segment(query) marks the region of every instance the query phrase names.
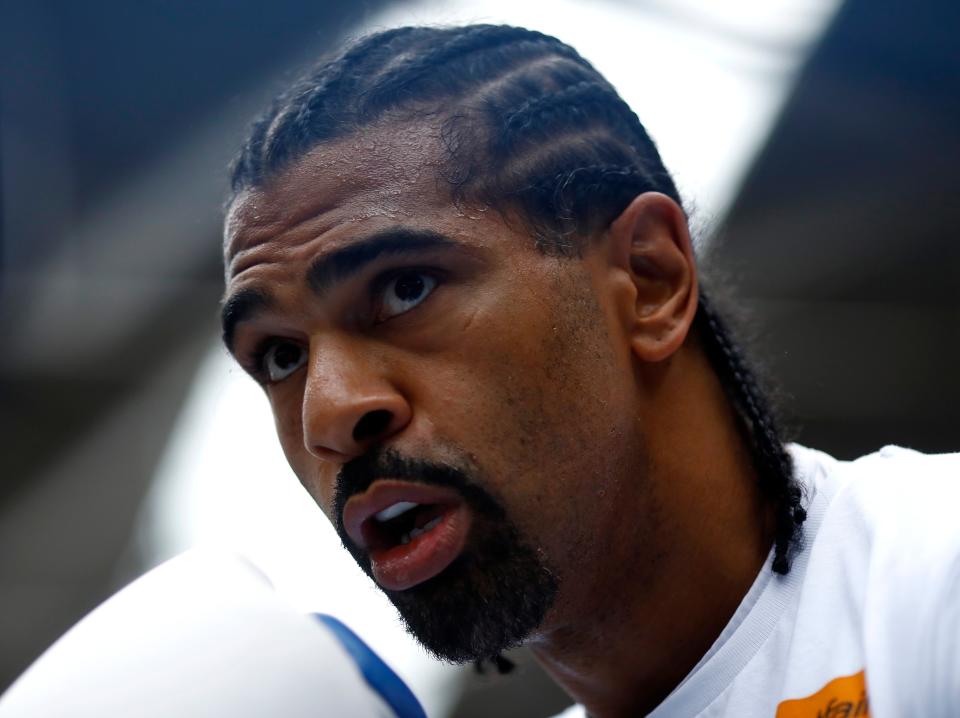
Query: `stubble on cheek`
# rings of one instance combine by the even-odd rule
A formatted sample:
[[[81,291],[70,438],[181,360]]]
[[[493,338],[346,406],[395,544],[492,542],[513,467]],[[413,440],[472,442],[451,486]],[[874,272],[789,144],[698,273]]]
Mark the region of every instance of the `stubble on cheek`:
[[[494,391],[495,411],[503,420],[488,425],[484,445],[498,447],[505,464],[498,473],[508,476],[511,483],[503,488],[516,512],[514,518],[525,538],[557,572],[562,586],[566,578],[578,582],[603,549],[595,533],[603,516],[615,505],[622,453],[630,442],[625,429],[630,422],[623,416],[624,404],[615,402],[616,367],[603,313],[586,279],[574,264],[577,260],[560,259],[552,281],[551,301],[546,306],[537,332],[530,332],[530,343],[523,345],[523,363],[517,361],[518,347],[505,347],[497,362],[508,369]]]

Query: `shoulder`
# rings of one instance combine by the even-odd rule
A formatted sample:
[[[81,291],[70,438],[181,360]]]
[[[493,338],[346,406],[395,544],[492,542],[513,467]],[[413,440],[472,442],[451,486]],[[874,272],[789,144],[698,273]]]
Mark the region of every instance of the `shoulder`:
[[[876,476],[879,480],[886,480],[909,477],[924,481],[946,481],[948,486],[956,487],[955,480],[960,479],[960,453],[927,454],[908,448],[892,445],[888,445],[875,452],[846,463],[854,477]]]
[[[853,461],[839,461],[821,452],[794,445],[791,450],[807,490],[824,494],[827,504],[824,520],[829,523],[838,521],[861,527],[872,534],[879,532],[911,533],[921,540],[925,537],[936,542],[952,536],[960,540],[960,521],[955,520],[960,499],[960,453],[926,454],[896,446],[888,446]],[[941,517],[943,522],[930,522]]]
[[[894,446],[889,446],[853,461],[839,461],[823,453],[800,447],[791,447],[803,485],[824,506],[819,527],[809,548],[814,555],[828,555],[851,566],[857,563],[873,577],[933,580],[934,576],[949,573],[960,560],[960,453],[932,455]]]
[[[872,704],[878,715],[950,715],[945,702],[960,694],[960,604],[956,600],[960,587],[960,453],[929,455],[893,445],[851,462],[838,461],[822,453],[800,448],[795,451],[798,466],[806,466],[815,492],[825,492],[827,500],[821,525],[810,547],[811,566],[826,567],[860,606],[867,674]]]

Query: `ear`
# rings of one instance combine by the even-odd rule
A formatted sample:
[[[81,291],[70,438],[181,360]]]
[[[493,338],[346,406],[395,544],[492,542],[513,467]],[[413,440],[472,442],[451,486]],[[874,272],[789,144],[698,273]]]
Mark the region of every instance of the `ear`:
[[[686,216],[676,202],[661,193],[649,192],[637,196],[609,228],[610,259],[631,291],[619,293],[620,312],[634,355],[647,362],[659,362],[671,356],[684,342],[696,312],[698,297],[697,273]]]

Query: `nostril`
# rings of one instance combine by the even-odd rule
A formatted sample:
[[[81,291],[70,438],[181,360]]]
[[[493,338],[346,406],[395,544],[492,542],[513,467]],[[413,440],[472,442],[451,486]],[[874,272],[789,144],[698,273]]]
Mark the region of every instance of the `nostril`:
[[[386,432],[392,418],[391,412],[387,410],[377,410],[366,413],[356,424],[353,431],[353,438],[355,442],[360,442],[380,436]]]

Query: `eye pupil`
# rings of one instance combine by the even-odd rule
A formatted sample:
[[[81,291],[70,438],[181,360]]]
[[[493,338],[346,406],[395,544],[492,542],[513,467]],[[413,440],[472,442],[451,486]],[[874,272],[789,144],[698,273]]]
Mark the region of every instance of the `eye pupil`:
[[[437,279],[428,272],[412,269],[394,274],[380,291],[380,305],[377,315],[377,321],[383,321],[401,315],[417,306],[429,296],[437,284]]]
[[[412,301],[420,297],[425,288],[423,277],[420,274],[412,273],[401,275],[396,281],[394,290],[398,299],[402,301]]]
[[[295,345],[289,344],[283,344],[276,347],[273,358],[275,363],[279,368],[284,369],[288,368],[296,364],[300,359],[301,349]]]

